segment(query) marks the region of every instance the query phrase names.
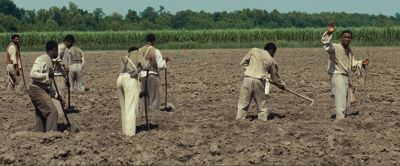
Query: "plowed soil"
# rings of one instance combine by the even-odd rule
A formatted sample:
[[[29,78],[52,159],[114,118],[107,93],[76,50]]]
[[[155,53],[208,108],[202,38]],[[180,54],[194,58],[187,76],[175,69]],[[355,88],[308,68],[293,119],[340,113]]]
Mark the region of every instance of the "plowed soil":
[[[169,50],[163,52],[171,57],[168,70],[169,92],[168,100],[177,108],[172,112],[151,112],[149,117],[153,130],[145,131],[143,115],[137,118],[139,131],[133,138],[121,135],[121,115],[115,86],[119,68],[120,59],[126,52],[118,51],[87,52],[86,82],[90,90],[85,93],[72,92],[72,103],[78,111],[69,115],[72,125],[80,129],[79,133],[67,132],[39,133],[33,132],[34,122],[34,108],[28,95],[16,95],[5,91],[6,73],[4,63],[0,63],[1,72],[0,89],[0,164],[31,165],[119,165],[126,164],[165,165],[200,165],[215,164],[238,165],[258,164],[283,165],[398,165],[400,161],[400,86],[400,48],[395,48],[355,48],[354,52],[358,60],[367,57],[367,49],[370,53],[370,63],[366,87],[362,79],[353,78],[359,82],[357,89],[358,102],[351,107],[355,111],[359,111],[359,115],[351,116],[341,121],[335,121],[329,118],[334,110],[328,75],[326,71],[328,56],[321,48],[305,49],[279,49],[276,58],[279,64],[281,77],[286,83],[288,88],[315,99],[316,103],[312,107],[308,107],[308,102],[296,96],[273,87],[268,102],[270,117],[268,122],[263,122],[256,119],[256,108],[253,102],[249,112],[249,119],[245,121],[235,122],[239,89],[243,78],[243,69],[239,67],[239,62],[248,50],[244,49],[220,50]],[[25,75],[28,76],[34,59],[42,53],[36,52],[23,52]],[[161,94],[164,94],[164,72],[161,71]],[[59,123],[65,123],[64,117],[60,116]],[[26,76],[27,82],[32,81]],[[1,59],[5,57],[2,52]]]

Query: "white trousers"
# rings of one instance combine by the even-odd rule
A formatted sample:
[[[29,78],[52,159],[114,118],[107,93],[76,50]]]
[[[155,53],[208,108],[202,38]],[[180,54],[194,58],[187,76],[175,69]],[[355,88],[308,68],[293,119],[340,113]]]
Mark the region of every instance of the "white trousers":
[[[348,77],[340,74],[333,74],[331,78],[332,90],[332,91],[334,95],[335,105],[336,119],[343,119],[348,112],[349,112],[350,104],[350,99],[348,94],[349,90],[349,82]]]
[[[116,83],[122,116],[122,132],[124,135],[131,136],[135,135],[136,131],[136,118],[138,113],[139,105],[139,100],[140,86],[138,80],[136,79],[131,78],[129,74],[123,73],[119,75],[119,76]]]
[[[73,90],[77,89],[81,91],[85,91],[84,78],[84,76],[82,66],[81,64],[71,64],[69,67],[70,70],[69,75],[71,87],[71,90]]]

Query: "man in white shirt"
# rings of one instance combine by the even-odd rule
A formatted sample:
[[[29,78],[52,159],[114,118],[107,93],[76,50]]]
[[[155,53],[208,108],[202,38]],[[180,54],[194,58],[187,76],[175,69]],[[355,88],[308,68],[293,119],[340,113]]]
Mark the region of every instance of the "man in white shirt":
[[[168,57],[161,54],[160,50],[155,47],[156,38],[154,34],[148,34],[146,37],[146,45],[139,49],[139,52],[142,52],[144,57],[149,63],[149,67],[148,71],[141,71],[140,74],[142,78],[141,81],[142,85],[141,86],[141,91],[146,93],[141,99],[140,104],[141,110],[145,110],[145,100],[148,109],[153,110],[159,110],[160,100],[160,85],[159,70],[167,67]]]
[[[37,57],[30,73],[30,77],[33,81],[30,87],[29,91],[29,95],[34,106],[35,106],[36,124],[35,130],[38,132],[42,132],[57,131],[57,125],[58,117],[57,110],[52,100],[51,94],[54,94],[52,87],[54,74],[53,69],[53,63],[52,59],[57,58],[57,43],[54,41],[48,41],[46,45],[46,51],[47,53]]]
[[[334,22],[329,22],[328,24],[327,31],[323,34],[322,39],[323,48],[328,52],[329,56],[329,60],[328,73],[331,77],[332,91],[334,95],[335,104],[336,120],[342,119],[349,114],[350,102],[350,93],[349,89],[350,85],[349,77],[355,72],[361,73],[364,69],[369,63],[369,59],[360,60],[356,61],[354,56],[350,47],[350,45],[353,35],[351,31],[347,30],[342,31],[341,36],[341,43],[333,43],[333,35],[335,28]]]

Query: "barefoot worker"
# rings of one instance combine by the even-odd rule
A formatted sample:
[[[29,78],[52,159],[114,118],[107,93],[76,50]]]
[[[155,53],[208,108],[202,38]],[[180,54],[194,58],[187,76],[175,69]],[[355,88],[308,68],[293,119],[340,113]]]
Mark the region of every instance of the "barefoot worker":
[[[276,52],[277,48],[274,43],[269,43],[265,45],[264,50],[258,48],[254,48],[249,51],[244,57],[239,64],[245,69],[245,77],[242,86],[240,90],[240,94],[238,103],[237,120],[244,119],[246,118],[246,114],[251,101],[254,97],[259,111],[258,115],[258,119],[263,121],[267,121],[266,89],[269,82],[275,85],[284,91],[285,87],[279,76],[278,71],[278,66],[276,62],[273,58]]]
[[[48,41],[46,44],[46,51],[47,53],[37,57],[30,73],[30,77],[33,81],[30,87],[29,91],[29,95],[33,104],[35,108],[36,124],[35,131],[41,132],[56,131],[58,118],[57,110],[51,98],[50,93],[52,90],[52,77],[54,77],[53,67],[53,63],[52,59],[57,58],[57,43],[54,41]]]
[[[85,91],[86,89],[84,82],[84,75],[85,59],[83,51],[79,48],[75,46],[74,46],[70,48],[70,59],[69,70],[70,68],[69,77],[71,86],[73,90]]]
[[[116,84],[120,105],[122,116],[122,133],[128,136],[132,136],[136,134],[136,120],[137,114],[139,107],[139,95],[141,90],[140,81],[140,77],[139,73],[143,70],[147,70],[148,66],[148,62],[143,58],[143,53],[136,50],[131,50],[128,55],[122,58],[122,67],[121,72],[118,77]]]
[[[11,37],[11,41],[6,50],[6,61],[8,77],[7,91],[13,91],[18,93],[22,93],[23,89],[23,82],[21,80],[21,67],[22,69],[21,63],[21,59],[19,46],[20,38],[18,34],[13,34]]]
[[[146,83],[147,85],[147,93],[146,97],[141,98],[141,110],[145,110],[145,100],[147,104],[147,108],[151,110],[159,110],[160,102],[160,85],[159,70],[167,67],[166,65],[169,59],[166,55],[162,55],[160,51],[155,46],[156,40],[156,36],[153,34],[148,34],[146,37],[146,45],[139,49],[139,52],[142,52],[144,57],[149,63],[149,71],[141,71],[140,75],[144,79],[140,79],[142,84],[141,87],[142,92],[146,92]]]
[[[343,119],[349,113],[350,103],[350,94],[349,87],[351,86],[349,79],[351,72],[356,72],[359,74],[361,74],[366,66],[369,64],[369,60],[367,59],[356,61],[351,49],[350,45],[353,35],[350,30],[345,30],[341,32],[341,43],[333,43],[333,34],[335,30],[335,26],[333,22],[328,23],[327,31],[323,34],[322,39],[323,48],[328,52],[329,58],[328,73],[331,77],[332,91],[334,96],[335,104],[336,119]]]

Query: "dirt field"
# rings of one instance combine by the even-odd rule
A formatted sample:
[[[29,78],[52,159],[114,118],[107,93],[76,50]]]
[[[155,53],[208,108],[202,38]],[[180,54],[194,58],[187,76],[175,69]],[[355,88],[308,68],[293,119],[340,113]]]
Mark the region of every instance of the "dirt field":
[[[239,123],[235,121],[239,88],[243,78],[243,71],[239,66],[240,59],[249,50],[201,50],[165,51],[172,59],[169,70],[169,99],[176,107],[175,112],[150,112],[150,120],[154,127],[152,131],[143,131],[144,126],[139,126],[140,131],[136,136],[129,138],[121,135],[121,114],[116,93],[116,80],[119,69],[119,58],[126,52],[87,52],[86,83],[91,90],[84,94],[72,93],[73,104],[80,111],[69,115],[72,124],[80,128],[80,133],[38,133],[32,132],[34,121],[34,109],[28,95],[20,96],[5,92],[5,63],[0,63],[1,72],[0,89],[0,139],[0,164],[67,165],[91,164],[98,165],[137,164],[200,165],[215,164],[238,165],[257,164],[282,165],[400,165],[400,105],[399,101],[400,65],[400,48],[369,48],[371,64],[369,68],[367,93],[364,95],[362,83],[358,88],[359,101],[352,108],[361,113],[336,123],[330,117],[333,110],[333,99],[330,92],[330,83],[325,71],[328,57],[321,47],[314,49],[279,49],[276,58],[280,66],[281,76],[289,88],[316,99],[314,107],[307,107],[308,103],[302,99],[274,87],[268,100],[270,121],[264,122],[255,119],[256,109],[253,103],[249,113],[249,121]],[[40,53],[23,53],[26,76],[29,72],[33,61]],[[366,56],[366,48],[357,48],[353,50],[358,60]],[[138,126],[145,123],[143,117],[138,117]],[[66,121],[63,117],[59,117],[60,124]],[[0,58],[4,59],[4,51]],[[165,92],[161,87],[161,95]]]

